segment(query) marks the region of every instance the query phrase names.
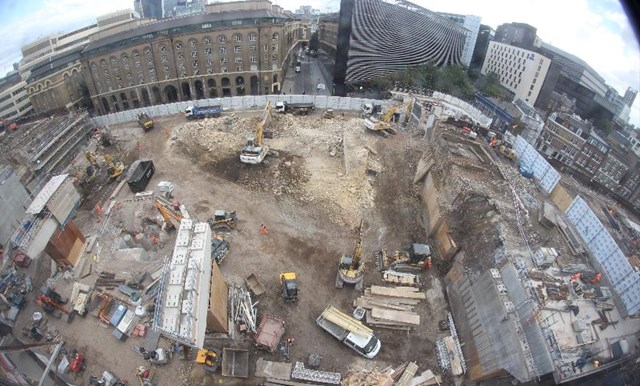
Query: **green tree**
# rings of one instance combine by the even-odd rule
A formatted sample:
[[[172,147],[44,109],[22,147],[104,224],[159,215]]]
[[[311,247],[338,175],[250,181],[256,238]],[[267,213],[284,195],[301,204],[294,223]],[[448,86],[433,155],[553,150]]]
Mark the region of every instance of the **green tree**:
[[[439,70],[435,88],[443,92],[457,97],[463,99],[472,99],[474,94],[472,85],[468,76],[463,68],[457,64],[452,66],[444,67]]]

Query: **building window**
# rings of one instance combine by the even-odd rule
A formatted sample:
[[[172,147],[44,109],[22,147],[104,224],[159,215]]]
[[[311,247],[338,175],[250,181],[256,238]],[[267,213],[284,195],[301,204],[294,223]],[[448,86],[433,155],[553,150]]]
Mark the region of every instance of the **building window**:
[[[222,57],[220,60],[220,64],[226,64],[227,62],[227,57]]]
[[[161,58],[161,62],[164,63],[168,63],[168,56],[166,55],[162,55]]]
[[[272,46],[272,50],[275,51],[279,50],[278,49],[278,44],[273,44]]]
[[[242,57],[236,57],[235,59],[235,63],[242,63]]]
[[[205,29],[208,28],[212,28],[212,23],[203,23],[201,26],[201,28]]]
[[[191,47],[194,48],[197,46],[197,41],[195,40],[190,40],[190,42],[189,42]]]
[[[249,51],[251,52],[255,52],[256,50],[256,45],[252,45],[250,46],[249,47]]]
[[[193,60],[192,63],[192,67],[197,68],[198,66],[198,60]]]
[[[257,35],[254,33],[250,33],[248,36],[249,41],[256,41],[257,39]]]
[[[251,55],[253,56],[250,56],[250,62],[255,63],[257,62],[257,57],[255,55]]]
[[[242,36],[239,34],[234,34],[233,37],[234,42],[242,42]]]
[[[207,36],[208,37],[204,37],[203,40],[202,39],[204,45],[211,45],[211,39]]]
[[[211,67],[213,65],[213,61],[210,59],[209,58],[206,62],[206,66],[209,67]]]
[[[160,52],[165,53],[166,53],[167,49],[166,46],[161,46],[160,48]],[[124,56],[123,59],[124,61]]]
[[[226,47],[220,47],[219,49],[219,53],[222,55],[226,54]]]
[[[227,40],[225,35],[219,35],[218,38],[218,42],[222,43],[226,43]]]
[[[234,20],[230,23],[233,25],[240,25],[242,24],[242,20]]]
[[[243,66],[237,66],[236,68],[236,72],[242,72],[243,70]]]
[[[234,53],[241,53],[242,51],[242,50],[241,46],[234,46]]]
[[[178,49],[178,50],[182,48],[183,46],[182,42],[178,41],[175,45],[176,49]]]
[[[206,48],[204,51],[205,55],[207,56],[211,56],[212,54],[212,49],[210,48]]]
[[[197,58],[198,54],[198,51],[192,51],[191,54],[192,58]]]
[[[177,56],[179,60],[183,60],[184,58],[184,53],[182,52],[178,52]]]
[[[221,72],[223,73],[227,73],[228,71],[227,67],[221,67]]]
[[[278,55],[272,55],[272,61],[277,61],[278,59]]]

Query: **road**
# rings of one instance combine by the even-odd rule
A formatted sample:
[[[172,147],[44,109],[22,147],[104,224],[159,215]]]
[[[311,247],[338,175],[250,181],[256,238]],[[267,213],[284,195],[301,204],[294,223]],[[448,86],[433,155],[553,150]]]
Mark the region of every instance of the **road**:
[[[331,95],[331,89],[332,79],[325,79],[324,75],[319,66],[319,61],[320,59],[302,55],[300,60],[301,64],[301,72],[296,74],[293,68],[287,74],[284,87],[282,91],[287,94],[291,94],[298,95],[302,94],[309,95]],[[325,89],[317,91],[316,86],[320,83],[325,84]]]

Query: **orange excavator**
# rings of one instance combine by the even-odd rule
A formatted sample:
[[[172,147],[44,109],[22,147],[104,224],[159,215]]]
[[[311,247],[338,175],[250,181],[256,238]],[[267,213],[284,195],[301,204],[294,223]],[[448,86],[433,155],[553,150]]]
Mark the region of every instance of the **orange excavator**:
[[[64,313],[66,316],[67,323],[71,323],[75,315],[75,311],[71,310],[68,310],[58,302],[48,296],[44,294],[40,294],[36,300],[36,304],[43,308],[46,313],[53,315],[57,317],[61,317]]]
[[[166,225],[167,230],[175,229],[179,225],[183,218],[182,214],[169,207],[157,198],[154,200],[154,204],[160,213]]]

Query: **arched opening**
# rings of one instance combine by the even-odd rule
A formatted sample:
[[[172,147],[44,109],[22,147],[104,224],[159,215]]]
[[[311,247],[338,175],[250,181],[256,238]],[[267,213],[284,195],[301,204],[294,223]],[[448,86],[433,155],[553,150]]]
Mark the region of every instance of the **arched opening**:
[[[145,88],[143,88],[142,91],[142,95],[143,103],[145,107],[151,105],[151,102],[148,90]]]
[[[229,78],[225,77],[221,79],[222,91],[222,96],[225,97],[231,97],[231,93],[230,82]]]
[[[130,96],[133,107],[134,108],[136,109],[140,107],[140,100],[139,102],[138,96],[135,90],[133,90],[130,92]]]
[[[120,95],[121,102],[122,101],[127,101],[127,97],[125,93],[123,91]]]
[[[154,104],[162,104],[162,100],[161,93],[158,87],[156,86],[155,85],[152,89],[152,91],[154,98]]]
[[[178,100],[178,94],[177,90],[174,86],[170,85],[169,85],[164,88],[164,92],[166,97],[167,102],[170,103],[177,102]]]
[[[251,76],[250,81],[251,95],[258,95],[259,92],[258,77],[254,75],[255,76]]]
[[[207,80],[207,84],[210,98],[216,98],[217,96],[217,92],[215,79],[210,78],[210,79]]]
[[[277,83],[278,81],[278,76],[279,75],[275,74],[273,76],[273,83]]]
[[[279,93],[279,84],[273,84],[273,93]]]
[[[196,80],[194,83],[195,92],[196,94],[196,99],[203,99],[205,98],[204,91],[204,86],[202,81],[200,80]]]
[[[122,103],[123,107],[124,110],[128,110],[130,107],[128,102],[127,101],[123,101]]]
[[[242,76],[238,76],[235,80],[236,88],[236,95],[241,96],[245,95],[245,84],[244,79]]]
[[[101,101],[103,108],[104,113],[109,113],[111,111],[110,108],[109,104],[106,98],[102,96]]]
[[[181,86],[183,98],[183,100],[191,100],[191,93],[190,86],[188,82],[182,82]]]

